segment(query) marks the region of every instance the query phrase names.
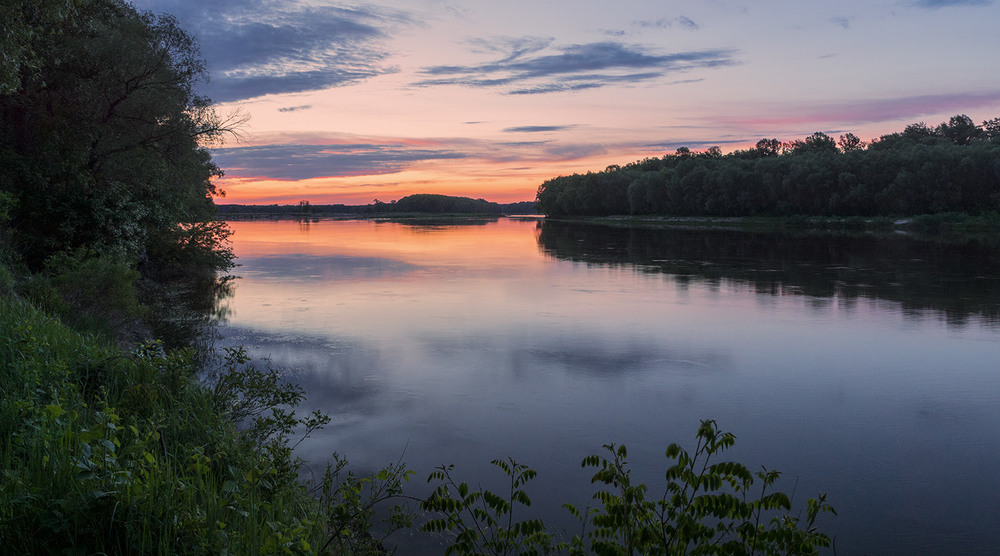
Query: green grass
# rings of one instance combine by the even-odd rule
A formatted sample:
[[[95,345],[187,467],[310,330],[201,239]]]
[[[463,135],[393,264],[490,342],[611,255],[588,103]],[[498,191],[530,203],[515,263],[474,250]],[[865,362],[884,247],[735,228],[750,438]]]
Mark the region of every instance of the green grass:
[[[191,351],[164,353],[154,344],[127,354],[99,336],[78,333],[21,298],[10,295],[0,297],[0,467],[4,472],[0,488],[0,545],[11,553],[160,553],[311,553],[313,545],[326,543],[323,512],[298,478],[297,467],[285,442],[269,440],[251,442],[225,417],[211,391],[198,384]]]
[[[334,455],[326,473],[314,482],[302,482],[303,463],[292,455],[295,445],[330,420],[323,414],[297,415],[294,408],[305,398],[300,386],[287,383],[277,368],[257,368],[241,348],[214,355],[189,348],[166,350],[162,341],[142,340],[144,307],[136,299],[136,271],[115,258],[81,251],[52,257],[42,272],[31,274],[11,254],[0,251],[0,546],[5,554],[252,554],[378,553],[380,541],[372,536],[375,504],[401,494],[402,482],[409,477],[403,466],[389,467],[376,477],[356,477],[346,470],[346,460]]]

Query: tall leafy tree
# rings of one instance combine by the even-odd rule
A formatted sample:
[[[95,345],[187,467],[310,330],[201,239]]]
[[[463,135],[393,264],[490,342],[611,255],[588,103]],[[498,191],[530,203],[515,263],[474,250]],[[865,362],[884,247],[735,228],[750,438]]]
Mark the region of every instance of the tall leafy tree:
[[[182,224],[204,223],[212,219],[215,190],[212,179],[221,175],[205,147],[226,132],[227,124],[216,115],[208,99],[197,94],[196,87],[208,76],[195,42],[171,17],[141,13],[124,0],[78,0],[67,17],[35,18],[39,25],[30,36],[18,69],[19,80],[6,80],[7,92],[0,96],[0,173],[0,190],[6,190],[17,202],[11,218],[19,246],[30,264],[37,264],[54,252],[81,247],[141,259],[160,242],[178,241]],[[22,9],[21,18],[35,17]]]
[[[942,123],[937,129],[938,134],[950,140],[958,145],[968,145],[983,136],[983,130],[977,126],[968,115],[960,115],[952,116],[947,123]]]
[[[852,133],[847,133],[840,136],[837,144],[842,152],[846,152],[859,151],[865,148],[865,142]]]
[[[835,140],[831,137],[821,132],[816,132],[803,140],[796,140],[791,145],[791,154],[800,154],[822,152],[832,153],[837,151],[837,145]]]
[[[782,147],[782,141],[773,138],[769,139],[763,138],[758,141],[755,146],[757,151],[760,153],[760,156],[776,156],[780,154]]]
[[[983,130],[983,138],[988,141],[1000,143],[1000,118],[994,118],[990,120],[984,121],[982,126]]]

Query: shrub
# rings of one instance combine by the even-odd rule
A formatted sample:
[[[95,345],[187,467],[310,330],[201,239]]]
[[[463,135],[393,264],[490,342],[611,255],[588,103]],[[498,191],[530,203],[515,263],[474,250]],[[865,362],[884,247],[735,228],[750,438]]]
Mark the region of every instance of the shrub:
[[[666,457],[673,462],[666,471],[661,499],[647,499],[648,485],[633,483],[625,446],[604,445],[607,455],[590,455],[583,460],[582,466],[597,468],[591,482],[602,486],[593,496],[598,505],[583,512],[569,503],[565,507],[581,521],[582,533],[568,542],[555,544],[540,520],[515,521],[515,506],[530,506],[531,501],[522,486],[537,475],[533,470],[512,460],[493,460],[493,464],[508,476],[510,487],[505,496],[485,489],[472,491],[466,483],[454,480],[452,466],[438,468],[427,480],[440,483],[422,507],[439,515],[422,526],[424,531],[454,533],[454,542],[446,549],[447,554],[494,554],[567,552],[571,554],[632,555],[736,554],[741,555],[810,555],[831,544],[830,538],[817,530],[815,523],[821,512],[836,513],[823,494],[807,502],[804,516],[791,513],[791,499],[783,492],[771,490],[781,473],[766,468],[754,473],[738,462],[716,462],[713,458],[735,444],[734,434],[719,431],[715,422],[707,419],[698,427],[696,448],[692,455],[675,443],[666,449]],[[752,489],[758,480],[759,490]]]

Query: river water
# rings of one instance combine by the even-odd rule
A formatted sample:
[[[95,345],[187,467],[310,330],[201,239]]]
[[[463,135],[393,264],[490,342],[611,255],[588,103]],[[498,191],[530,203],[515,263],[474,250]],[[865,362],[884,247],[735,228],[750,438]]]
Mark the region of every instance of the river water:
[[[783,471],[778,487],[791,495],[796,508],[823,491],[840,515],[822,517],[820,528],[835,538],[837,554],[990,554],[1000,543],[1000,248],[981,241],[930,242],[907,237],[796,235],[694,230],[657,231],[511,219],[407,223],[332,220],[231,222],[239,276],[220,328],[224,344],[242,344],[286,370],[307,392],[306,410],[324,409],[334,421],[298,449],[310,464],[320,468],[334,451],[347,457],[356,471],[368,472],[402,459],[417,473],[409,487],[415,496],[429,493],[426,477],[437,465],[454,464],[456,475],[474,485],[497,487],[502,483],[490,460],[511,457],[538,470],[538,478],[528,485],[532,508],[558,535],[578,532],[561,503],[586,505],[593,490],[581,460],[607,443],[626,444],[635,476],[660,494],[667,445],[676,441],[691,450],[700,419],[713,419],[738,440],[724,458]],[[400,554],[444,552],[439,541],[416,534],[395,536]]]

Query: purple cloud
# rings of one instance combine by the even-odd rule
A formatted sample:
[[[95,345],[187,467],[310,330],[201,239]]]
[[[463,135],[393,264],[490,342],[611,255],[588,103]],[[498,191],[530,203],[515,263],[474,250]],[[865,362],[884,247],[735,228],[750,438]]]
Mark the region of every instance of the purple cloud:
[[[418,86],[457,85],[485,88],[506,88],[507,94],[535,94],[596,88],[619,83],[630,83],[656,79],[669,74],[704,68],[716,68],[737,64],[731,50],[703,50],[662,54],[647,52],[642,48],[613,42],[602,42],[574,45],[556,48],[554,53],[543,53],[548,43],[534,42],[531,47],[514,51],[508,46],[507,54],[497,60],[478,65],[466,66],[445,65],[426,67],[421,71],[427,78],[414,84]]]
[[[934,9],[959,6],[984,6],[992,4],[993,0],[917,0],[912,4],[917,7],[929,9]]]
[[[336,177],[385,174],[398,172],[419,161],[466,158],[468,154],[448,149],[436,149],[414,148],[403,143],[391,144],[353,144],[325,145],[309,144],[277,144],[213,149],[213,157],[216,163],[226,171],[227,175],[235,177],[263,177],[281,180],[295,180],[322,177]]]
[[[547,126],[537,125],[530,125],[526,126],[521,126],[506,128],[502,131],[507,132],[525,132],[530,133],[545,132],[560,131],[576,127],[572,125],[551,125]]]
[[[389,54],[385,46],[392,28],[413,23],[407,14],[368,7],[347,8],[332,6],[310,6],[286,0],[267,2],[259,0],[221,0],[217,2],[198,0],[133,0],[137,8],[173,14],[198,41],[212,77],[203,92],[217,102],[236,101],[264,95],[307,91],[352,84],[379,75],[397,71],[394,67],[383,65]]]
[[[952,111],[957,113],[966,110],[996,106],[1000,106],[1000,90],[980,93],[963,93],[947,95],[927,95],[882,99],[874,99],[848,103],[823,105],[806,109],[782,108],[782,116],[772,116],[766,115],[750,118],[726,118],[726,122],[755,125],[790,125],[818,123],[857,124],[916,118],[926,115]]]

